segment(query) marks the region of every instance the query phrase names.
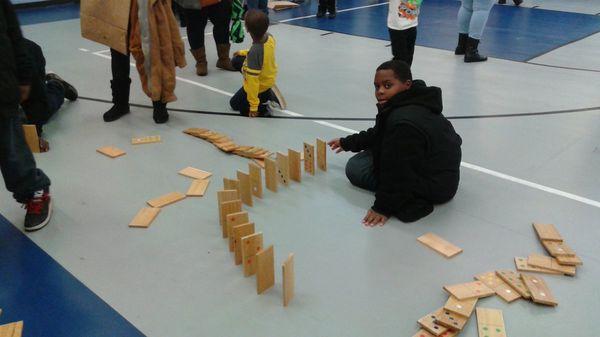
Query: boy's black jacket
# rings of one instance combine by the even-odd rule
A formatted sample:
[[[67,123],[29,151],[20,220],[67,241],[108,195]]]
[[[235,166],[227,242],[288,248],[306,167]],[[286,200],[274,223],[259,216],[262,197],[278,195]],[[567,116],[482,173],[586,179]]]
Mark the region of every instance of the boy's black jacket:
[[[432,212],[433,204],[447,202],[455,195],[458,187],[462,140],[451,124],[442,114],[443,107],[441,89],[437,87],[428,87],[422,80],[414,80],[411,88],[396,95],[383,106],[378,106],[379,110],[374,127],[351,136],[341,139],[341,146],[345,151],[359,152],[365,150],[372,150],[374,169],[378,184],[373,210],[387,216],[396,215],[401,221],[410,222],[415,221]]]

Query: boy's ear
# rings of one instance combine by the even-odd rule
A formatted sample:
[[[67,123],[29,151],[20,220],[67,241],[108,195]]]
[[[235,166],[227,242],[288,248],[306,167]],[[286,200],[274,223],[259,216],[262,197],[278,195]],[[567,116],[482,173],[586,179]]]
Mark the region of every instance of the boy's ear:
[[[406,80],[404,83],[406,87],[407,90],[411,88],[412,86],[412,80]]]

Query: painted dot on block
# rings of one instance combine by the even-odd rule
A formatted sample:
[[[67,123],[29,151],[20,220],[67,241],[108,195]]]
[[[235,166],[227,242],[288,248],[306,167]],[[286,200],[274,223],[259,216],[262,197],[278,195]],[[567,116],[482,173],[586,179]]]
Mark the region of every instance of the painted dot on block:
[[[459,304],[458,305],[457,303],[456,308],[461,309],[463,308],[463,306]]]
[[[546,297],[546,294],[542,292],[539,294],[543,297]]]
[[[486,326],[484,326],[483,329],[484,331],[488,331],[488,327]]]
[[[532,281],[533,283],[537,283],[539,282],[535,279],[533,279]]]
[[[508,289],[504,291],[507,291],[505,292],[509,294],[513,292],[512,291]]]

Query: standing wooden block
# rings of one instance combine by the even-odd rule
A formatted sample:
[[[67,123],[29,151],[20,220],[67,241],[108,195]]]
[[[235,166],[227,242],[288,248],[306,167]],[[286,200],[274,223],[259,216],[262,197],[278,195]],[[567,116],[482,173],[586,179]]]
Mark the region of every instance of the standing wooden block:
[[[500,278],[496,274],[493,270],[492,272],[483,273],[475,276],[475,279],[480,281],[486,284],[490,288],[494,290],[497,295],[507,302],[510,303],[523,297],[510,286]]]
[[[478,300],[477,298],[467,299],[462,301],[451,295],[444,306],[444,310],[450,311],[465,317],[470,317],[476,304]]]
[[[184,199],[187,197],[183,194],[178,192],[172,192],[167,194],[148,201],[147,202],[148,205],[155,208],[161,208],[179,201]]]
[[[569,246],[563,242],[551,241],[543,240],[542,244],[551,256],[555,257],[562,256],[571,257],[575,257],[576,255],[575,251]]]
[[[228,214],[226,217],[226,229],[227,235],[229,239],[229,249],[232,253],[234,250],[234,237],[232,232],[234,227],[240,225],[245,224],[249,222],[249,217],[247,211],[239,212]]]
[[[255,233],[255,223],[247,223],[240,225],[232,227],[232,231],[234,238],[234,257],[235,265],[239,265],[242,264],[242,247],[241,240],[242,238]]]
[[[269,158],[265,158],[265,168],[266,184],[266,188],[273,192],[277,192],[278,186],[277,169],[277,165],[275,161],[273,159]]]
[[[558,256],[556,258],[559,264],[564,265],[570,265],[575,266],[582,265],[583,263],[581,259],[577,256],[574,257]]]
[[[570,266],[560,265],[556,259],[551,257],[537,254],[531,254],[528,258],[528,264],[531,266],[547,269],[560,272],[566,275],[573,276],[576,274],[576,266]]]
[[[256,274],[257,286],[257,293],[261,294],[273,286],[275,281],[274,270],[274,249],[272,245],[267,248],[262,250],[256,254],[257,266]]]
[[[5,324],[0,326],[0,337],[20,337],[22,336],[23,326],[23,321],[18,321],[20,322],[16,322]]]
[[[226,219],[229,214],[241,212],[242,210],[242,201],[240,200],[234,200],[232,201],[227,201],[220,204],[221,217],[222,219]],[[227,226],[223,224],[222,228],[222,232],[223,238],[227,238],[228,237]]]
[[[479,307],[476,310],[479,337],[507,337],[503,315],[501,310],[483,308]]]
[[[456,255],[461,253],[463,250],[449,242],[438,236],[432,233],[427,233],[417,239],[418,241],[439,253],[447,258],[450,258]]]
[[[190,178],[197,179],[206,179],[213,175],[212,174],[212,173],[191,167],[187,167],[178,172],[179,174]]]
[[[516,268],[518,271],[525,272],[532,272],[549,274],[558,275],[562,275],[562,273],[558,271],[542,268],[529,265],[528,260],[528,258],[520,257],[515,257],[515,262]]]
[[[446,291],[458,299],[463,300],[473,298],[481,298],[490,296],[495,294],[495,291],[486,286],[483,282],[476,281],[467,283],[452,285],[443,287]]]
[[[239,180],[235,180],[226,178],[223,178],[223,183],[225,191],[226,190],[236,190],[238,193],[238,197],[235,199],[241,199],[241,195],[239,183]]]
[[[437,316],[435,322],[440,325],[449,328],[450,330],[454,330],[461,331],[464,327],[467,322],[469,317],[466,317],[446,310],[442,310],[441,315]]]
[[[244,276],[246,277],[251,276],[255,274],[257,265],[256,262],[256,253],[263,249],[263,234],[259,232],[241,238],[242,263],[243,267]]]
[[[192,197],[200,197],[204,196],[209,184],[209,180],[194,180],[191,184],[186,194],[187,196]]]
[[[313,175],[315,174],[315,163],[314,152],[315,150],[313,145],[306,143],[304,143],[304,169],[308,174]]]
[[[534,223],[533,226],[538,236],[541,241],[547,240],[548,241],[554,241],[561,242],[564,240],[563,239],[553,224],[540,224]]]
[[[323,171],[327,171],[327,163],[326,152],[327,154],[326,142],[320,139],[317,139],[317,165],[319,169]]]
[[[236,190],[223,190],[217,192],[217,200],[219,215],[219,222],[221,226],[225,226],[225,223],[226,219],[223,215],[223,213],[221,209],[221,205],[223,202],[237,200],[241,198],[238,195],[238,191]]]
[[[544,280],[540,277],[526,274],[521,274],[521,278],[531,294],[532,300],[536,303],[552,306],[558,305],[557,301],[546,284]]]
[[[249,175],[240,171],[237,171],[237,177],[239,181],[241,197],[242,202],[247,205],[249,206],[253,206],[252,189],[251,183]]]
[[[294,254],[290,253],[287,259],[283,262],[282,267],[282,272],[283,294],[283,304],[286,308],[294,297],[295,293],[295,282],[294,259]]]
[[[132,145],[138,145],[145,144],[156,143],[161,142],[161,137],[158,135],[154,136],[149,136],[133,138],[132,139],[131,141]]]
[[[500,270],[495,273],[504,281],[521,295],[524,299],[531,299],[531,293],[522,281],[519,274],[509,270]]]
[[[144,208],[139,211],[131,222],[130,221],[129,227],[142,228],[148,228],[153,221],[159,213],[161,209],[159,208]]]
[[[277,174],[279,183],[286,186],[289,184],[290,175],[289,174],[289,161],[287,156],[279,152],[278,151],[276,161],[277,159]]]
[[[289,149],[288,148],[289,169],[290,179],[293,180],[297,182],[301,182],[301,156],[299,152]]]
[[[447,332],[449,329],[434,322],[436,319],[441,316],[443,309],[442,307],[434,312],[427,315],[423,317],[417,321],[420,326],[435,336],[440,336]]]
[[[39,139],[36,126],[34,125],[23,125],[23,129],[26,142],[32,153],[39,153],[41,152]]]
[[[125,155],[127,153],[122,150],[115,147],[109,146],[105,146],[107,147],[102,147],[97,149],[96,151],[106,156],[114,159],[115,158]]]
[[[251,184],[252,192],[253,195],[259,198],[263,198],[262,172],[261,168],[257,165],[252,163],[249,163],[249,171]]]

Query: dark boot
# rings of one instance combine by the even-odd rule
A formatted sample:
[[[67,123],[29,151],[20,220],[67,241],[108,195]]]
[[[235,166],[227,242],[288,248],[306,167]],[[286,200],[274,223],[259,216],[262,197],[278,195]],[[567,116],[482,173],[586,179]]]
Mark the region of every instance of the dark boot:
[[[46,81],[52,81],[50,80],[57,81],[63,88],[65,93],[64,97],[70,101],[74,101],[77,100],[78,96],[78,92],[74,86],[67,82],[55,73],[48,73],[45,77]]]
[[[506,4],[506,0],[499,0],[498,3],[498,4],[502,4],[502,5]]]
[[[206,48],[202,47],[194,50],[190,50],[193,56],[196,61],[196,72],[198,76],[206,76],[207,74],[207,61],[206,56],[205,49]]]
[[[217,60],[216,67],[218,68],[230,71],[236,71],[231,62],[230,55],[229,57],[230,49],[230,44],[228,43],[226,44],[217,44],[218,62]]]
[[[156,124],[162,124],[166,123],[169,119],[169,115],[166,107],[166,103],[164,103],[160,101],[157,101],[153,102],[153,118]]]
[[[520,6],[523,2],[523,0],[513,0],[513,2],[515,5],[516,6]]]
[[[479,54],[478,49],[479,40],[469,37],[467,41],[467,45],[465,54],[464,58],[464,62],[469,63],[476,62],[480,62],[487,61],[487,56],[483,56]]]
[[[456,48],[455,51],[455,55],[464,55],[466,50],[466,45],[468,37],[468,34],[463,33],[459,33],[458,43]]]
[[[320,1],[318,8],[318,10],[316,16],[317,18],[321,18],[325,16],[327,11],[327,7],[321,3],[324,1]]]
[[[104,113],[103,118],[105,122],[111,122],[117,120],[126,114],[130,112],[129,103],[130,85],[131,81],[128,77],[127,79],[115,80],[111,80],[111,85],[113,100],[113,106],[111,109]]]
[[[337,13],[336,6],[336,0],[328,0],[328,8],[327,8],[329,13],[328,18],[331,19],[335,18]]]

